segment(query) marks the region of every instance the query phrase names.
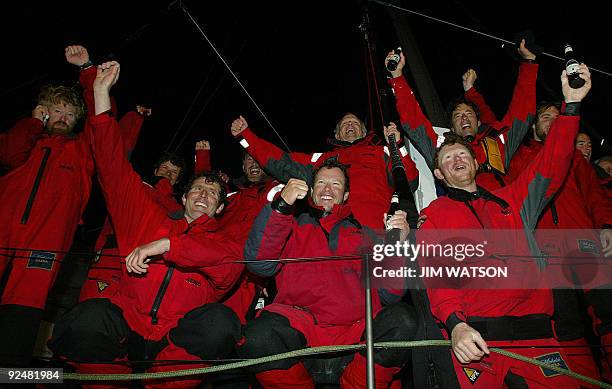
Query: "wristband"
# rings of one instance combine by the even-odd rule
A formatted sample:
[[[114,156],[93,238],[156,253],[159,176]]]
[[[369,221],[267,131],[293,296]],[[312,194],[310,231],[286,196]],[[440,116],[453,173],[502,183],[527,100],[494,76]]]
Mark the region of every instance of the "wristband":
[[[458,323],[466,322],[466,319],[462,313],[458,312],[453,312],[447,319],[445,324],[449,332],[449,334],[451,334],[456,325],[460,324]]]
[[[93,62],[90,60],[87,61],[87,62],[80,66],[80,70],[82,71],[92,66],[94,66]]]
[[[287,203],[282,197],[283,196],[278,196],[271,204],[271,208],[276,211],[284,215],[292,215],[294,206]]]
[[[568,116],[579,116],[580,114],[580,102],[569,102],[565,104],[565,109],[563,115]]]

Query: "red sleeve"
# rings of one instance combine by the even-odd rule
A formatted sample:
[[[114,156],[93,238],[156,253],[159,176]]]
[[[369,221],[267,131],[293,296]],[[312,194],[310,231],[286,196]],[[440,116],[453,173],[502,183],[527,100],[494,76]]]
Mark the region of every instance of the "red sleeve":
[[[241,260],[240,248],[238,244],[227,237],[206,232],[198,234],[191,233],[170,237],[170,250],[164,256],[165,260],[175,263],[179,266],[189,268],[197,268],[200,273],[204,274],[213,285],[215,289],[222,290],[229,290],[236,282],[244,269],[244,264],[240,263],[233,263]]]
[[[308,181],[307,177],[299,177],[294,173],[299,172],[304,172],[304,167],[308,165],[313,165],[320,153],[309,154],[296,152],[288,153],[282,150],[273,144],[259,137],[248,127],[238,137],[243,148],[272,176],[281,182],[286,182],[291,178],[295,177]]]
[[[196,175],[200,174],[203,172],[212,170],[210,150],[196,150],[195,157],[195,165],[194,169]]]
[[[91,126],[90,134],[91,142],[99,179],[106,203],[116,234],[118,243],[122,254],[126,254],[141,243],[150,241],[166,218],[166,211],[152,199],[146,190],[139,175],[135,172],[126,157],[124,146],[119,140],[118,122],[106,112],[88,119],[86,126]]]
[[[507,138],[503,145],[498,142],[503,155],[505,168],[509,168],[513,156],[523,140],[526,134],[530,130],[532,120],[535,116],[536,106],[536,84],[538,65],[522,62],[519,68],[519,73],[509,108],[502,121],[493,124],[492,127],[498,130],[502,130],[503,136]]]
[[[510,105],[506,114],[500,123],[492,127],[499,129],[506,127],[511,127],[514,120],[517,119],[524,122],[527,121],[529,116],[534,116],[536,108],[536,84],[538,68],[538,64],[533,64],[522,62],[519,68],[519,72]]]
[[[417,168],[408,151],[408,145],[403,145],[400,149],[401,156],[402,162],[409,182],[413,187],[415,191],[418,186],[419,177],[419,173]]]
[[[295,218],[291,215],[284,215],[272,209],[270,204],[266,204],[262,209],[253,224],[244,251],[245,259],[249,261],[281,258],[281,255],[291,233],[295,223]],[[257,275],[265,277],[273,276],[281,265],[275,262],[260,261],[250,262],[247,266],[248,270]]]
[[[396,108],[399,115],[404,133],[422,155],[430,166],[433,166],[433,160],[437,143],[438,136],[433,129],[432,125],[421,109],[415,97],[413,92],[403,76],[399,77],[393,78],[388,81],[394,92],[396,99]]]
[[[24,118],[17,122],[8,132],[0,134],[0,163],[10,170],[17,168],[26,162],[30,155],[30,153],[43,131],[43,124],[40,120],[33,118]]]
[[[520,210],[525,228],[530,229],[535,229],[538,218],[543,209],[562,184],[567,174],[574,155],[574,140],[578,132],[579,116],[562,116],[556,118],[552,125],[543,147],[536,155],[512,184],[500,190],[508,190],[510,195],[513,199],[515,208]]]
[[[431,141],[435,144],[437,141],[438,136],[435,132],[430,122],[421,109],[414,95],[414,93],[402,75],[401,77],[393,78],[388,81],[394,91],[396,99],[396,106],[402,126],[406,124],[413,130],[419,127],[424,126]]]
[[[119,124],[119,128],[124,145],[126,154],[129,158],[136,144],[142,125],[144,121],[144,117],[135,111],[129,111],[120,119]]]
[[[83,89],[83,96],[87,110],[89,116],[94,116],[95,112],[94,96],[93,91],[93,83],[96,77],[97,71],[97,66],[92,66],[80,72],[79,81]],[[111,96],[111,108],[112,112],[116,115],[118,111],[115,100]]]
[[[603,228],[604,225],[612,225],[612,203],[601,185],[593,167],[587,162],[579,151],[575,151],[579,155],[575,158],[574,173],[583,199],[583,203],[587,210],[593,223],[595,229]]]
[[[472,102],[477,105],[480,112],[480,119],[481,123],[490,126],[494,124],[498,121],[496,116],[490,107],[486,102],[483,96],[477,91],[475,87],[471,87],[464,95],[465,99]]]

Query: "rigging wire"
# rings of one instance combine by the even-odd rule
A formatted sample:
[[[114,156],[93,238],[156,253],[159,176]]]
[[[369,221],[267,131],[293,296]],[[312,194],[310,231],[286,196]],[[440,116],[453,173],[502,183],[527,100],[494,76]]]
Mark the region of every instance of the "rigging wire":
[[[427,15],[423,13],[412,10],[378,0],[368,0],[386,7],[393,8],[409,13],[417,15],[434,21],[455,27],[461,29],[502,42],[505,44],[515,45],[515,43],[511,41],[489,34],[451,22],[438,18]],[[589,70],[597,72],[608,76],[612,76],[612,73],[593,67],[589,66]],[[564,61],[562,57],[545,52],[541,52],[542,55],[548,56],[559,60]]]
[[[217,49],[201,27],[186,8],[182,1],[178,0],[178,4],[181,9],[198,30],[227,69],[249,99],[282,143],[288,152],[292,152],[290,148],[263,111],[234,72],[225,59]]]
[[[223,85],[227,77],[227,73],[224,73],[221,77],[212,93],[208,95],[204,103],[192,122],[190,126],[185,132],[183,136],[175,148],[175,152],[177,151],[187,138],[190,133],[196,128],[198,121],[207,109],[214,97]],[[239,57],[246,46],[247,40],[245,39],[239,49],[235,57],[233,63]]]

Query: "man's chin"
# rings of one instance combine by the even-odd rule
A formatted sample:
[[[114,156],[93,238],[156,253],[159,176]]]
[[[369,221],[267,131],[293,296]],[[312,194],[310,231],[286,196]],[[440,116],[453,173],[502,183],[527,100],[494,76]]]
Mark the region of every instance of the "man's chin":
[[[69,134],[71,129],[69,127],[57,126],[53,126],[50,130],[51,133],[56,134]]]

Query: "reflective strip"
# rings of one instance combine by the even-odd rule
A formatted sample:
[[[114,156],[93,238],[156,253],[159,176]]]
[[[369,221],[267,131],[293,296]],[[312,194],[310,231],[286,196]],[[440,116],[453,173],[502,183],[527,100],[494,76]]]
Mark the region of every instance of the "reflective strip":
[[[249,147],[249,144],[246,139],[243,138],[240,142],[239,142],[242,147],[246,149],[247,148]]]
[[[229,198],[231,196],[239,192],[236,191],[234,192],[229,193],[225,196]]]
[[[267,197],[266,197],[269,202],[272,202],[274,199],[275,195],[283,189],[285,185],[283,184],[278,184],[278,185],[274,187],[268,192]]]
[[[389,156],[390,156],[390,152],[387,146],[384,146],[383,149],[384,153]]]
[[[405,146],[402,146],[399,150],[400,153],[402,157],[405,157],[408,153],[408,152]]]
[[[322,155],[322,153],[313,153],[312,157],[311,158],[311,162],[315,163],[315,162],[319,161],[318,160]]]
[[[499,137],[500,141],[501,139],[502,144],[505,144],[505,139],[504,134],[500,134]]]

